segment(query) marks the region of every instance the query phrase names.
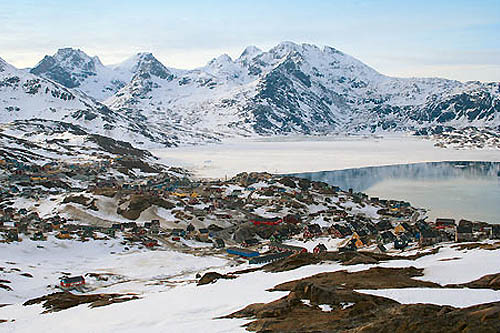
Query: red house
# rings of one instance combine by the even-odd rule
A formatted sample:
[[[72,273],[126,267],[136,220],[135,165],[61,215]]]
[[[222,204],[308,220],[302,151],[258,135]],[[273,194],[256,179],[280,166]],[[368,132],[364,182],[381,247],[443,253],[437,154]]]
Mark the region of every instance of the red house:
[[[250,222],[257,226],[258,225],[277,225],[283,222],[283,219],[277,217],[275,218],[261,218],[251,219]]]
[[[314,246],[313,253],[317,254],[318,253],[327,252],[327,249],[325,245],[321,243],[319,243],[315,248]]]
[[[60,282],[60,286],[65,289],[69,289],[77,287],[83,285],[85,285],[85,280],[83,276],[76,276],[72,277],[66,277],[61,279]]]

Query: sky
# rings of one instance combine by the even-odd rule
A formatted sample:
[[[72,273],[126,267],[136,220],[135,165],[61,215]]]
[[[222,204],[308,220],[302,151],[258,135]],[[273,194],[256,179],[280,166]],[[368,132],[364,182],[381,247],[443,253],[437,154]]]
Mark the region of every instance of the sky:
[[[97,55],[105,65],[118,63],[138,52],[151,51],[165,66],[187,69],[203,66],[211,59],[225,53],[236,59],[248,44],[266,50],[283,41],[331,46],[355,57],[384,74],[401,77],[441,77],[460,80],[500,81],[500,0],[449,0],[420,1],[366,0],[325,1],[317,0],[251,0],[226,1],[220,0],[148,1],[110,0],[63,1],[59,0],[0,0],[0,57],[19,68],[32,67],[46,55],[53,55],[58,48],[69,47],[79,48],[91,56]]]

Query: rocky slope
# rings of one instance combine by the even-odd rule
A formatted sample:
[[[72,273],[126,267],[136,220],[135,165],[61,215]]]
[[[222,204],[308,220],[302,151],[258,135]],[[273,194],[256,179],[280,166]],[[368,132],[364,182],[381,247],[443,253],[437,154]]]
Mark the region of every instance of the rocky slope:
[[[405,288],[412,286],[441,287],[432,283],[420,281],[412,278],[422,275],[422,271],[413,267],[397,268],[377,268],[351,273],[341,271],[319,274],[308,278],[279,285],[274,290],[290,291],[289,295],[267,304],[259,303],[253,304],[224,318],[250,318],[254,320],[245,325],[248,331],[265,332],[430,332],[462,331],[467,332],[496,332],[499,324],[499,302],[487,303],[460,309],[449,306],[442,306],[430,304],[402,304],[387,298],[360,293],[354,289],[370,288],[379,289],[388,288]]]

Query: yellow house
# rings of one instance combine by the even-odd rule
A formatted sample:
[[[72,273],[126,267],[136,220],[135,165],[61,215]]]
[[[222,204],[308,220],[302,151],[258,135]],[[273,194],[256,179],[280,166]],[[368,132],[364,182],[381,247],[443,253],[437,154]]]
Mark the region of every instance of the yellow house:
[[[68,233],[63,232],[59,232],[56,236],[56,238],[61,239],[72,239],[72,236]]]
[[[398,224],[394,229],[394,233],[397,234],[403,233],[407,231],[406,230],[401,224]]]
[[[355,243],[355,245],[358,249],[363,247],[366,245],[360,240],[362,239],[357,239]]]

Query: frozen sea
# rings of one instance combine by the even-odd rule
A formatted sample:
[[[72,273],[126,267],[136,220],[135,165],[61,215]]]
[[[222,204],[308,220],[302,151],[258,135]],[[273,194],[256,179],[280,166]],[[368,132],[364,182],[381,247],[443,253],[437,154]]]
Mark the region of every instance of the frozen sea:
[[[414,167],[411,171],[403,166],[421,163],[451,161],[500,162],[500,151],[494,149],[472,150],[434,147],[434,141],[408,135],[392,135],[382,137],[368,136],[339,136],[307,137],[303,136],[237,139],[227,140],[220,144],[194,146],[157,150],[152,152],[168,164],[188,168],[198,177],[217,179],[229,178],[241,172],[255,171],[282,174],[317,172],[315,179],[323,180],[335,185],[365,192],[373,196],[410,201],[415,206],[429,209],[429,217],[451,217],[500,223],[500,187],[497,177],[476,177],[473,172],[467,176],[446,176],[443,165],[439,168],[432,164],[426,164],[427,168]],[[396,169],[379,169],[371,174],[364,169],[356,174],[356,169],[381,166],[388,167],[397,165]],[[323,171],[330,172],[330,177],[339,170],[347,170],[338,177],[321,179],[324,175]],[[390,173],[400,169],[399,176],[385,177],[379,170]],[[405,172],[427,176],[418,178],[406,177]]]
[[[336,136],[308,137],[302,136],[240,139],[227,140],[220,144],[215,144],[153,150],[152,153],[170,165],[185,167],[191,170],[195,176],[202,178],[213,178],[222,179],[226,177],[231,177],[241,172],[257,171],[261,172],[266,171],[272,173],[291,173],[346,169],[373,166],[379,166],[425,162],[456,161],[491,161],[500,162],[500,151],[492,149],[476,150],[463,150],[436,148],[433,141],[407,135],[394,135],[382,137],[348,136]]]

